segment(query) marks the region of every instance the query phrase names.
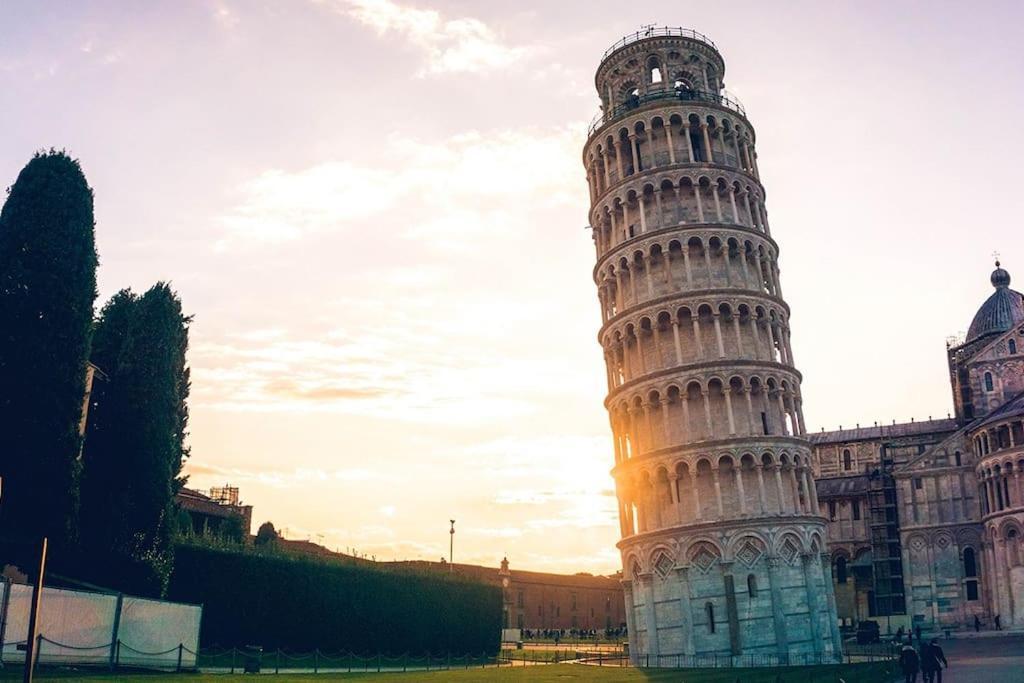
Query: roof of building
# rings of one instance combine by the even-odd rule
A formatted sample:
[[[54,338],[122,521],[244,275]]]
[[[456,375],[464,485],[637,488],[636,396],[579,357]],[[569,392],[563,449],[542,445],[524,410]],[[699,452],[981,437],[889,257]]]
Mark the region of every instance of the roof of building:
[[[196,512],[217,517],[226,517],[239,514],[244,506],[233,506],[220,504],[209,496],[196,490],[182,487],[176,494],[175,501],[181,509],[191,512]]]
[[[1021,392],[1006,402],[998,408],[975,424],[968,425],[968,431],[974,431],[994,423],[999,422],[1008,418],[1024,415],[1024,392]]]
[[[954,431],[957,427],[955,418],[941,418],[888,425],[876,425],[869,427],[862,427],[810,433],[806,436],[813,444],[842,443],[856,441],[906,437]]]
[[[511,569],[508,574],[514,584],[534,584],[557,585],[576,588],[621,589],[620,576],[597,576],[589,574],[559,574]],[[450,568],[458,575],[492,583],[497,582],[501,577],[498,568],[456,563]],[[403,565],[438,571],[448,571],[449,565],[445,563],[417,560],[410,561],[395,561],[394,565]]]
[[[996,268],[991,275],[990,279],[995,291],[979,308],[970,325],[966,339],[967,343],[991,335],[1006,332],[1015,325],[1024,321],[1024,295],[1009,288],[1011,280],[1009,273],[996,261]]]
[[[866,494],[869,487],[869,475],[863,473],[862,475],[827,478],[816,478],[815,483],[818,498],[837,497],[846,497]]]

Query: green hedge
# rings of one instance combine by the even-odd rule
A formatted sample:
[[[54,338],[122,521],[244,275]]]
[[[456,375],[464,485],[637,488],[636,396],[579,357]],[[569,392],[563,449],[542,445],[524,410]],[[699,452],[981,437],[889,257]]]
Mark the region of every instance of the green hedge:
[[[498,587],[436,574],[389,571],[360,565],[267,553],[241,548],[235,550],[184,544],[178,546],[167,599],[203,605],[201,645],[226,647],[249,645],[307,651],[318,648],[325,652],[352,651],[366,653],[437,653],[496,652],[499,646],[502,595]]]

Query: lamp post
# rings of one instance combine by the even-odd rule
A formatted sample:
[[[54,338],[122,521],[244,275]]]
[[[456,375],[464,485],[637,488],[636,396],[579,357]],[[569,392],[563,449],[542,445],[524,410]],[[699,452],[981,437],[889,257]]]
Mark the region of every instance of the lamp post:
[[[450,543],[449,566],[449,570],[451,574],[453,570],[453,543],[455,531],[454,528],[455,519],[451,519],[450,522],[451,525],[450,530]]]

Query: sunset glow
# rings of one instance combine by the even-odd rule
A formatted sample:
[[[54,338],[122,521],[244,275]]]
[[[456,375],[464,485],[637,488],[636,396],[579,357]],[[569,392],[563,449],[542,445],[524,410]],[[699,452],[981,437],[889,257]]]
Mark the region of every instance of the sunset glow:
[[[0,5],[0,25],[19,27],[0,41],[0,105],[6,114],[0,145],[0,176],[7,186],[37,148],[65,148],[80,161],[95,191],[101,302],[123,287],[170,280],[194,320],[191,330],[190,487],[238,486],[257,523],[271,519],[284,535],[382,559],[437,559],[448,554],[448,519],[456,518],[455,561],[547,571],[609,573],[621,569],[602,351],[595,337],[601,321],[591,273],[595,249],[586,225],[589,196],[580,154],[597,104],[592,75],[602,52],[643,18],[693,26],[710,35],[730,58],[725,81],[755,120],[772,231],[777,236],[809,431],[836,427],[840,421],[942,417],[951,409],[944,341],[966,327],[989,285],[993,249],[1013,276],[1024,279],[1024,240],[1013,225],[1024,212],[1024,196],[1014,190],[1024,137],[1013,116],[1024,108],[1019,28],[1024,12],[1013,3],[992,3],[985,18],[957,4],[735,3],[729,12],[675,3],[648,3],[640,17],[611,2],[498,4],[431,0],[194,0],[185,2]],[[952,80],[962,101],[988,102],[988,111],[941,106]]]

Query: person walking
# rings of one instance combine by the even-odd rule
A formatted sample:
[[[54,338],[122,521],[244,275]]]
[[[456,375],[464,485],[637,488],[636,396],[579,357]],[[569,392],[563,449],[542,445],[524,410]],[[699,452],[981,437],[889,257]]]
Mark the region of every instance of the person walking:
[[[948,662],[945,657],[942,649],[938,644],[937,640],[933,638],[930,642],[922,648],[920,659],[921,669],[925,683],[942,683],[942,670],[943,666],[948,668]]]
[[[922,646],[922,630],[920,625],[915,627],[915,632],[918,644],[918,648]]]
[[[905,683],[917,683],[917,677],[920,661],[917,653],[911,645],[904,645],[901,651],[899,662],[905,677]]]
[[[904,634],[904,630],[903,626],[900,626],[897,631],[896,634],[896,641],[898,644],[902,644],[902,639]]]
[[[994,618],[994,623],[996,630],[1001,630],[1001,618],[999,614],[996,614]]]
[[[974,615],[974,627],[976,632],[980,632],[981,623],[980,619],[978,615]]]

